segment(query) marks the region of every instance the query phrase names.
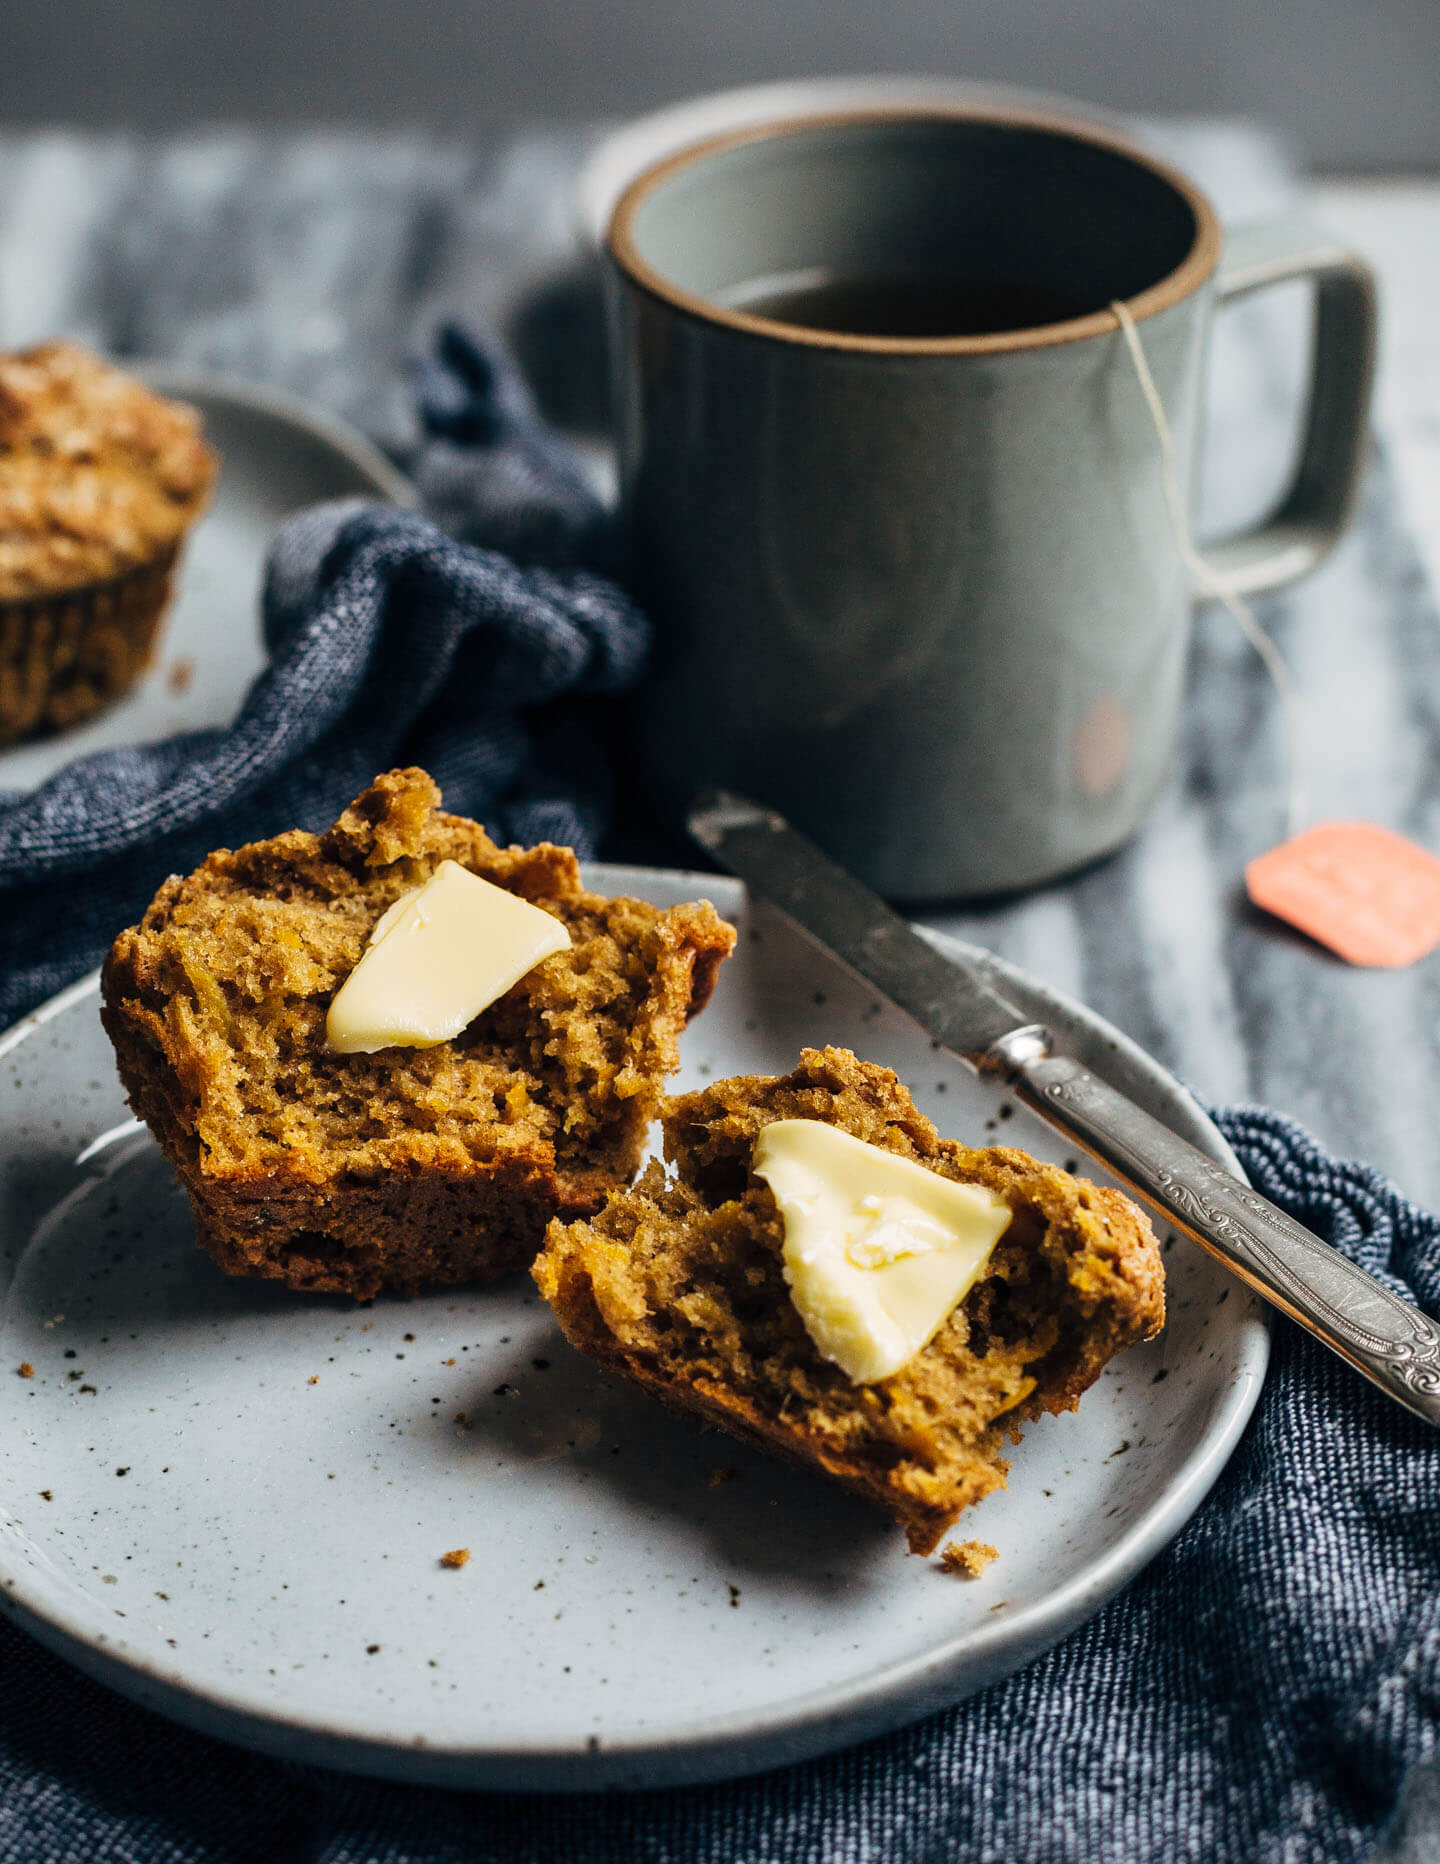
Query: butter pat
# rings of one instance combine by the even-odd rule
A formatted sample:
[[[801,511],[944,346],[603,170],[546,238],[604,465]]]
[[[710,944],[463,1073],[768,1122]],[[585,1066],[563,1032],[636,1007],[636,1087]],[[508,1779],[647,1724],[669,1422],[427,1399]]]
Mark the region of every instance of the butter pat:
[[[858,1384],[884,1379],[899,1370],[926,1345],[981,1275],[1012,1214],[1005,1202],[983,1187],[954,1182],[823,1122],[785,1119],[764,1127],[753,1153],[753,1169],[770,1185],[784,1220],[783,1270],[798,1312],[817,1350]]]
[[[390,1046],[431,1047],[455,1037],[484,1009],[545,958],[570,946],[569,932],[556,918],[447,859],[424,884],[400,897],[377,922],[362,957],[331,1003],[326,1025],[329,1047],[343,1053],[370,1053]]]

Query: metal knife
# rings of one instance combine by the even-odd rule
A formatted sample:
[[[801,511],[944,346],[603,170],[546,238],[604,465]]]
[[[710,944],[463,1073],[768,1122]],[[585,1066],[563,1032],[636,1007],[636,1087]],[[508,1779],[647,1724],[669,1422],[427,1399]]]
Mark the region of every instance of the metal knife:
[[[925,1032],[980,1073],[1005,1080],[1019,1100],[1119,1178],[1130,1191],[1415,1415],[1440,1426],[1440,1327],[1072,1058],[1056,1053],[1052,1031],[1033,1022],[961,961],[942,956],[893,910],[774,812],[727,791],[706,791],[698,798],[687,821],[692,836],[752,891],[782,910],[801,930],[918,1023]]]

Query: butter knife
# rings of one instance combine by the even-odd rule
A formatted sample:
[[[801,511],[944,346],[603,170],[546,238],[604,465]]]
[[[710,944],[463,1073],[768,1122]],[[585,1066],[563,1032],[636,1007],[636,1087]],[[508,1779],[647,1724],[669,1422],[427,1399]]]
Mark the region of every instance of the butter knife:
[[[1432,1425],[1440,1425],[1440,1327],[1072,1058],[1056,1053],[1053,1032],[1031,1020],[966,965],[935,950],[903,918],[775,813],[728,791],[706,791],[698,798],[687,820],[691,835],[754,893],[778,907],[798,928],[920,1025],[929,1036],[982,1075],[1004,1079],[1018,1099],[1117,1177],[1137,1198],[1225,1264],[1247,1285],[1305,1328],[1401,1405]]]

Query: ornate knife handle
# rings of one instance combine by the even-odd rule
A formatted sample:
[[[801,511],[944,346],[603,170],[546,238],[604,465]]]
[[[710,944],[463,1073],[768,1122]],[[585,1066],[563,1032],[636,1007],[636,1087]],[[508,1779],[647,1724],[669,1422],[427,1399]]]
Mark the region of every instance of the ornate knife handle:
[[[1048,1032],[1030,1028],[1003,1039],[986,1058],[994,1070],[1009,1076],[1018,1098],[1121,1179],[1138,1196],[1406,1408],[1432,1425],[1440,1425],[1440,1328],[1264,1198],[1070,1058],[1048,1056]]]

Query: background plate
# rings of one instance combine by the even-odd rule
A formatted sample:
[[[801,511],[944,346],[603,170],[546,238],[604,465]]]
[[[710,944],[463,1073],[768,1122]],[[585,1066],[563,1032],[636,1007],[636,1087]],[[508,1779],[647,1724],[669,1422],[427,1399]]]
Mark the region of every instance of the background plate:
[[[999,1678],[1084,1621],[1183,1525],[1217,1476],[1259,1394],[1269,1337],[1255,1302],[1196,1248],[1172,1245],[1165,1335],[1115,1362],[1075,1414],[1033,1426],[1012,1460],[1011,1486],[961,1519],[1001,1554],[982,1579],[968,1584],[907,1553],[897,1527],[838,1490],[672,1417],[571,1353],[526,1277],[486,1289],[356,1306],[225,1278],[192,1243],[187,1209],[154,1145],[126,1116],[90,979],[54,1000],[0,1044],[0,1234],[6,1285],[0,1327],[0,1605],[44,1642],[131,1697],[204,1730],[293,1758],[418,1780],[512,1789],[671,1784],[770,1768],[894,1727]],[[706,894],[742,928],[712,1004],[685,1037],[682,1083],[791,1067],[804,1043],[837,1042],[897,1068],[944,1131],[973,1142],[991,1134],[1064,1162],[1065,1145],[991,1084],[980,1084],[728,878],[600,867],[593,883],[669,903]],[[1216,1157],[1234,1162],[1193,1101],[1154,1064],[1094,1017],[991,959],[1001,984],[1099,1070]],[[442,1552],[470,1547],[464,1570],[441,1569]]]
[[[357,430],[293,395],[172,364],[129,365],[159,392],[191,402],[204,417],[206,436],[222,457],[213,503],[187,542],[152,664],[130,695],[81,727],[0,751],[0,790],[32,790],[70,760],[92,752],[154,742],[189,730],[230,725],[251,682],[264,666],[259,595],[270,541],[285,518],[308,503],[355,496],[411,506],[415,496],[408,480]]]

